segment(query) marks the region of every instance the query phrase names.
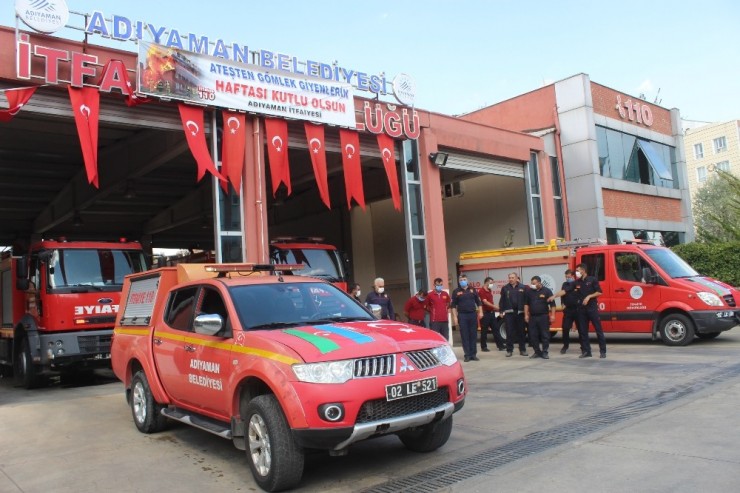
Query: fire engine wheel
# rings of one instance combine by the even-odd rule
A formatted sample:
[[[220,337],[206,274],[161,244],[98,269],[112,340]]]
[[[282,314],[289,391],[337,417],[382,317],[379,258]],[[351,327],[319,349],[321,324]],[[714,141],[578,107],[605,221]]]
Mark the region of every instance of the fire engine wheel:
[[[431,452],[443,446],[448,440],[451,434],[453,422],[452,415],[449,418],[443,421],[400,432],[398,435],[404,445],[410,450],[417,452]]]
[[[37,366],[33,364],[28,338],[24,336],[21,341],[20,349],[16,356],[14,363],[14,371],[16,384],[27,389],[31,389],[41,386],[43,379],[38,373]]]
[[[246,414],[247,427],[246,440],[246,452],[250,468],[257,484],[266,491],[278,491],[290,488],[298,484],[303,474],[304,462],[305,457],[302,449],[295,443],[283,412],[277,399],[274,395],[263,395],[253,398],[248,404]]]
[[[684,346],[692,342],[695,333],[692,321],[685,315],[674,313],[665,316],[660,322],[659,329],[663,343],[670,346]]]
[[[145,434],[154,433],[164,429],[167,422],[165,416],[161,414],[162,406],[155,401],[153,396],[144,371],[138,371],[132,378],[130,403],[134,422],[138,430]]]

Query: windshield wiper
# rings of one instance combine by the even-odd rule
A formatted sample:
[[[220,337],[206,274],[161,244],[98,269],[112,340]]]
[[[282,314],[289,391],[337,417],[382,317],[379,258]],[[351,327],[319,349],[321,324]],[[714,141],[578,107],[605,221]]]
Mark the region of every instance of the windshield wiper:
[[[334,317],[329,317],[315,320],[311,320],[306,323],[313,325],[329,323],[334,322],[340,322],[363,321],[367,321],[374,320],[371,318],[355,316],[338,316]]]
[[[294,327],[303,323],[301,322],[271,322],[269,323],[261,324],[250,327],[248,330],[273,329],[286,328],[290,327]]]

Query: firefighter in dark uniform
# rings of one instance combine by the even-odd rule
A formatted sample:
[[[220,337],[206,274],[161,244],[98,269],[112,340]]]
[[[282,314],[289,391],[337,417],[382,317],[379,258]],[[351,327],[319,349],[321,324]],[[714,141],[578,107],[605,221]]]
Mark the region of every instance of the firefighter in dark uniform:
[[[596,333],[600,350],[600,358],[606,358],[606,342],[600,320],[598,305],[596,298],[602,294],[598,280],[593,276],[589,276],[587,272],[587,265],[582,263],[577,266],[575,288],[581,301],[578,310],[578,327],[583,351],[580,358],[587,358],[592,356],[588,332],[589,322],[592,324]]]
[[[566,279],[561,288],[561,290],[554,294],[552,298],[560,297],[563,308],[562,328],[563,342],[563,346],[560,353],[565,355],[569,348],[570,340],[570,332],[574,324],[578,327],[578,307],[580,303],[579,297],[575,289],[575,280],[574,273],[570,268],[565,271]],[[581,354],[585,351],[581,342]],[[579,334],[579,342],[580,340],[580,332]]]
[[[464,361],[479,361],[477,354],[477,332],[478,320],[482,314],[480,313],[482,304],[476,289],[470,285],[465,275],[459,276],[459,287],[454,290],[451,295],[451,307],[453,310],[453,326],[457,320],[460,332],[464,354]]]
[[[524,301],[525,286],[518,281],[518,277],[516,273],[510,273],[508,276],[508,283],[502,287],[499,305],[500,309],[504,314],[504,319],[506,330],[506,357],[512,357],[514,344],[518,342],[520,355],[527,356],[526,343],[524,336]]]
[[[532,276],[530,289],[525,292],[525,320],[528,324],[528,330],[531,347],[532,346],[535,353],[529,358],[538,358],[549,359],[549,348],[550,324],[555,320],[555,304],[552,300],[553,293],[550,289],[542,285],[540,276]]]

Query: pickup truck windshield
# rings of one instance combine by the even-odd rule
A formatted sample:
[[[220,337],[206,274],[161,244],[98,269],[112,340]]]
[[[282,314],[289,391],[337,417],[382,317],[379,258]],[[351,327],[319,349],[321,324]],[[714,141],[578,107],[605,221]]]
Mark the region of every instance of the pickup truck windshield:
[[[332,285],[321,283],[294,283],[287,282],[272,284],[256,284],[231,287],[229,290],[242,326],[246,330],[282,328],[293,326],[363,320],[374,320],[373,316],[362,306],[345,293]]]
[[[669,249],[665,248],[651,248],[644,251],[670,278],[682,278],[700,276],[692,267],[681,258]]]
[[[125,275],[146,270],[147,266],[143,252],[135,250],[84,249],[58,249],[50,253],[48,266],[49,284],[51,289],[69,288],[106,291],[112,290],[120,291]]]

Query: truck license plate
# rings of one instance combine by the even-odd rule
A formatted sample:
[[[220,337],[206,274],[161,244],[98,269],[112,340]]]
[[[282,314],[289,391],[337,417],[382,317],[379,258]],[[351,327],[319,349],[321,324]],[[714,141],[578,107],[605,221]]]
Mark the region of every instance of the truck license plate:
[[[387,401],[390,401],[427,393],[433,392],[437,390],[437,380],[435,376],[430,378],[396,384],[386,385],[386,395]]]

